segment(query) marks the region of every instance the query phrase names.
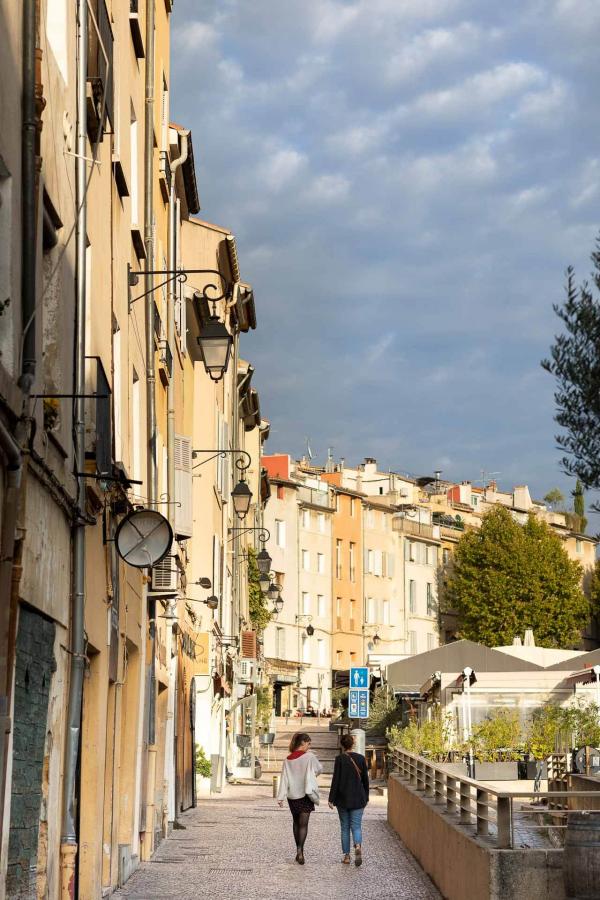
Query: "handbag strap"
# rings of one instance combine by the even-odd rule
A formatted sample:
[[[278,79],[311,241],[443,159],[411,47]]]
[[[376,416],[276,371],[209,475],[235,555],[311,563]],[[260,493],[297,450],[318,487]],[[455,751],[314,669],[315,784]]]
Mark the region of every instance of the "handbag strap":
[[[361,773],[356,763],[350,754],[351,753],[346,754],[353,766],[362,784],[362,780]]]

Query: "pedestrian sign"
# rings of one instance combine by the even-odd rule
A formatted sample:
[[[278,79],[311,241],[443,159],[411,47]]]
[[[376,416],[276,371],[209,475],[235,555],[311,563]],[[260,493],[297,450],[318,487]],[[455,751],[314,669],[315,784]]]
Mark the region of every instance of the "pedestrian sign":
[[[350,670],[350,688],[361,688],[365,689],[369,687],[368,667],[352,667]]]
[[[349,709],[348,714],[350,719],[368,718],[369,712],[369,693],[368,689],[359,689],[351,688],[349,692]]]

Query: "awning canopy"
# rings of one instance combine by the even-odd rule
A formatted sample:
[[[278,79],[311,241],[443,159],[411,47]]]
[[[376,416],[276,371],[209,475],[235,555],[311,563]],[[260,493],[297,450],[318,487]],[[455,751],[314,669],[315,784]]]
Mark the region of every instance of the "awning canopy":
[[[590,684],[594,683],[600,679],[600,666],[592,666],[594,667],[589,667],[570,674],[566,679],[566,680],[569,685],[583,684]]]

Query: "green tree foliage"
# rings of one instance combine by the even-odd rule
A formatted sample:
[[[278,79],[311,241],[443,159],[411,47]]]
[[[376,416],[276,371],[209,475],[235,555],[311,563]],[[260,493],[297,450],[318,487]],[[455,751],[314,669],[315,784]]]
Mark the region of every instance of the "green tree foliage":
[[[576,521],[573,524],[574,530],[584,534],[587,526],[587,519],[585,516],[585,500],[583,486],[579,478],[577,479],[576,486],[573,495],[573,510]]]
[[[263,631],[271,620],[272,614],[268,607],[268,600],[262,592],[260,585],[259,578],[260,574],[256,560],[256,550],[252,547],[248,547],[248,577],[249,599],[249,610],[250,620],[254,628],[259,632]]]
[[[517,710],[505,708],[499,708],[494,710],[482,721],[473,726],[472,733],[472,744],[475,757],[482,761],[495,761],[499,751],[504,751],[503,758],[507,760],[519,759],[519,749],[523,742],[520,717]]]
[[[533,627],[537,645],[549,647],[568,647],[578,642],[589,612],[589,604],[580,587],[581,565],[569,559],[558,536],[543,522],[530,515],[525,525],[517,524],[507,509],[496,506],[483,517],[480,530],[466,532],[458,543],[444,593],[443,604],[459,614],[459,636],[491,646],[511,644],[515,635],[522,634],[525,628]]]
[[[257,699],[257,719],[260,729],[264,732],[268,732],[270,724],[273,707],[272,691],[268,685],[257,687],[256,691]]]
[[[413,719],[406,727],[392,726],[387,731],[389,747],[392,750],[400,748],[439,761],[446,761],[452,748],[452,715],[448,713],[442,715],[439,707],[435,707],[431,719],[420,723]]]
[[[204,749],[200,744],[196,744],[195,761],[195,772],[204,777],[210,777],[211,773],[211,763],[206,757]]]
[[[558,508],[564,506],[565,498],[562,492],[558,488],[554,488],[545,495],[544,500],[546,503],[552,507],[552,509]]]
[[[376,688],[370,703],[369,714],[366,724],[366,730],[372,734],[385,735],[386,731],[400,719],[401,715],[401,711],[393,695],[388,686],[382,686]]]
[[[550,351],[550,358],[542,361],[542,367],[556,378],[555,400],[556,406],[555,421],[564,431],[556,437],[558,446],[565,452],[560,464],[566,472],[579,478],[586,489],[600,487],[600,303],[587,281],[576,287],[573,267],[567,268],[566,298],[562,306],[555,305],[554,310],[562,322],[565,331],[556,337]],[[600,235],[592,256],[593,268],[592,279],[596,289],[600,292]]]

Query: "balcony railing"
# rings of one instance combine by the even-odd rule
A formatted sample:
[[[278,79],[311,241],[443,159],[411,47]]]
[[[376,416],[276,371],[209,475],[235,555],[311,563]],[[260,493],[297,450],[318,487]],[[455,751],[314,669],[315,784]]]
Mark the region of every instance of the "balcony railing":
[[[415,536],[427,537],[432,539],[439,538],[439,526],[423,523],[419,521],[414,521],[403,516],[395,516],[393,519],[393,530],[398,532]]]
[[[298,491],[298,499],[300,503],[304,503],[327,510],[332,511],[334,507],[328,490],[323,491],[301,485]]]

